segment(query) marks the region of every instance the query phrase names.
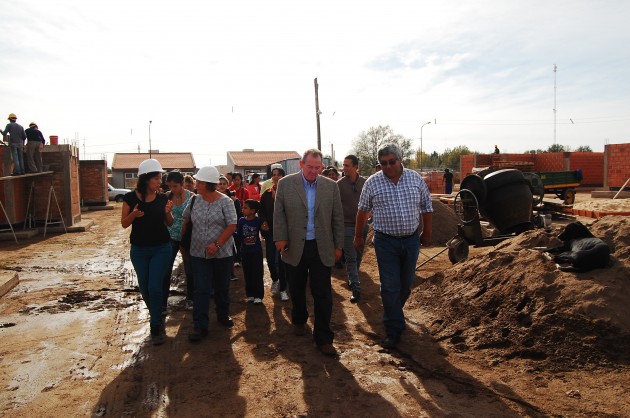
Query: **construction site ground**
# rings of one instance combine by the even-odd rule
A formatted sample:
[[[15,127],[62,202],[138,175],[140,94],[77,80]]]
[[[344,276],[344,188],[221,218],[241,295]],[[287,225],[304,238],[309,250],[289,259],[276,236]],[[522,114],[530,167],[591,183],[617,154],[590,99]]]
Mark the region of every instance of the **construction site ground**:
[[[564,273],[532,247],[552,243],[556,229],[531,231],[491,248],[471,248],[468,260],[453,266],[444,252],[421,268],[406,308],[407,328],[397,349],[387,350],[378,345],[384,335],[377,265],[373,248],[368,246],[361,269],[362,301],[351,305],[345,269],[333,268],[333,327],[339,358],[327,358],[317,351],[310,334],[295,337],[290,320],[291,303],[269,295],[270,280],[266,272],[264,305],[256,306],[245,302],[242,269],[231,286],[233,329],[218,325],[212,305],[209,337],[197,345],[187,340],[192,327],[192,312],[184,308],[185,278],[177,258],[166,323],[167,343],[157,346],[150,345],[148,313],[138,293],[129,255],[128,232],[120,227],[120,203],[113,210],[83,213],[94,223],[86,232],[40,236],[1,243],[0,271],[6,276],[19,275],[19,283],[0,299],[0,417],[198,417],[223,416],[281,417],[332,416],[390,417],[630,417],[630,318],[629,217],[583,218],[615,246],[611,266],[588,273]],[[434,236],[454,227],[451,212],[435,215]],[[421,263],[444,248],[442,242],[422,249]],[[588,195],[578,196],[578,201],[588,201]]]

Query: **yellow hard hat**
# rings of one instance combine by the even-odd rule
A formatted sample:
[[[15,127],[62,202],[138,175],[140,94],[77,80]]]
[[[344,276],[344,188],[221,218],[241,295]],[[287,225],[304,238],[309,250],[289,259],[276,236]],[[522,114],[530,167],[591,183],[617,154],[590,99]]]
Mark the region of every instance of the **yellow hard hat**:
[[[11,113],[8,117],[9,121],[11,119],[17,119],[17,116],[13,113]]]

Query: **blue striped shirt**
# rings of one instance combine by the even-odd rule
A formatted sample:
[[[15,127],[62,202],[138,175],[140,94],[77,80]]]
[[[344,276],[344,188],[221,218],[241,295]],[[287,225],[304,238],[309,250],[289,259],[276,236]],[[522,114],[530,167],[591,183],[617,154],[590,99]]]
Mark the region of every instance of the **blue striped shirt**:
[[[372,212],[374,230],[386,234],[398,237],[412,235],[417,228],[422,233],[422,213],[433,212],[429,190],[424,181],[418,173],[412,170],[404,168],[399,180],[396,184],[381,171],[374,174],[366,180],[359,200],[358,209],[365,212]]]

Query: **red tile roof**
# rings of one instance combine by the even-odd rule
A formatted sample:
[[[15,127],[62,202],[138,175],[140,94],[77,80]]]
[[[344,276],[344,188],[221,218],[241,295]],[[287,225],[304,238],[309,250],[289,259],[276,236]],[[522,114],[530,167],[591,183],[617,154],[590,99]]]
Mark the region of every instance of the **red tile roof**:
[[[298,158],[302,156],[295,151],[228,151],[228,160],[231,160],[235,166],[246,167],[259,167],[264,166],[287,159]]]
[[[195,163],[192,153],[152,153],[151,158],[157,159],[165,170],[196,168]],[[149,153],[117,153],[113,155],[112,170],[133,169],[137,169],[140,163],[146,159],[150,158]]]

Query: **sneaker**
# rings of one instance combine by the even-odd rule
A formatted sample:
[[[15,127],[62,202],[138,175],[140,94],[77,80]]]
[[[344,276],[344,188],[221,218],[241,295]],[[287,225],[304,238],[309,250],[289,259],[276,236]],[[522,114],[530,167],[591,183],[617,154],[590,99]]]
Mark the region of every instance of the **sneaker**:
[[[190,311],[193,310],[193,301],[188,299],[185,302],[185,309]]]
[[[262,304],[262,299],[260,298],[255,298],[253,301],[254,304]]]
[[[198,342],[205,338],[208,334],[208,330],[206,329],[194,329],[188,336],[189,341],[194,342]]]
[[[239,268],[241,266],[240,262],[236,261],[238,262],[234,262],[234,267]]]
[[[238,279],[238,277],[234,275],[231,277],[231,281],[237,281]]]
[[[271,285],[271,293],[272,295],[276,295],[279,291],[279,281],[273,281]]]
[[[360,293],[361,292],[357,289],[353,289],[352,294],[351,298],[350,296],[350,301],[351,303],[355,303],[359,302],[361,298]]]
[[[384,339],[381,343],[381,346],[386,349],[393,349],[397,346],[399,341],[399,337],[388,336],[388,337]]]
[[[253,297],[247,297],[246,300],[246,302],[250,303],[254,302],[255,298]]]
[[[280,296],[282,301],[288,301],[289,299],[288,293],[286,291],[282,291],[281,293],[280,291]]]

